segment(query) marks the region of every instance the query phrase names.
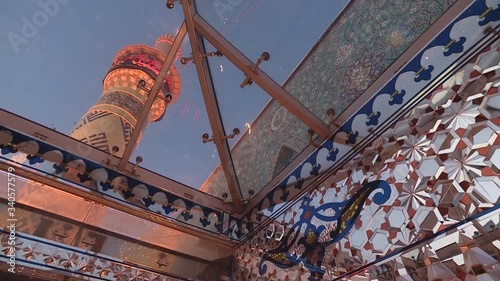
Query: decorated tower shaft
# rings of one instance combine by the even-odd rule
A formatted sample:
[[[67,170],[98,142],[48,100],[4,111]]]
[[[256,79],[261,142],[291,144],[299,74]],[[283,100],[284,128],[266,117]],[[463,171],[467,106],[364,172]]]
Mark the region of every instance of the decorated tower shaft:
[[[118,153],[113,154],[121,158],[126,146],[130,140],[134,129],[141,130],[136,146],[140,143],[143,131],[149,123],[161,120],[165,113],[167,105],[174,103],[180,94],[181,84],[178,71],[173,64],[161,86],[159,92],[152,94],[150,90],[155,82],[174,40],[173,35],[162,35],[157,41],[154,47],[143,45],[130,45],[120,50],[115,57],[110,68],[103,81],[103,92],[97,103],[92,106],[77,124],[69,136],[109,153],[115,145],[118,149]],[[149,112],[147,121],[142,128],[136,128],[137,121],[150,94],[156,95],[153,105]],[[181,52],[178,49],[175,60],[179,58]]]

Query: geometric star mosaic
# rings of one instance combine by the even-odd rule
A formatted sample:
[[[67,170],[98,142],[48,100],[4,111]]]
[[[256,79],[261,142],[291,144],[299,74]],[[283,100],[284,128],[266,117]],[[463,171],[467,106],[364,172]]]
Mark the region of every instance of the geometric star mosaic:
[[[290,231],[289,227],[303,218],[307,210],[300,201],[288,209],[269,226],[236,250],[235,256],[239,266],[235,274],[237,280],[342,280],[408,280],[500,280],[499,256],[500,252],[500,149],[500,46],[493,46],[432,92],[428,97],[356,157],[335,173],[316,189],[308,193],[305,198],[317,210],[327,202],[342,202],[356,195],[365,184],[378,180],[387,181],[391,190],[389,199],[382,203],[378,202],[372,193],[360,208],[359,217],[347,235],[321,252],[312,254],[299,243],[300,239],[284,236],[290,241],[282,242],[276,234]],[[316,216],[310,222],[318,229],[323,226],[321,233],[316,233],[320,240],[339,227],[336,222],[330,222],[320,219],[335,214],[334,210],[324,210],[306,216]],[[282,259],[293,257],[304,261],[288,269],[265,259],[267,253],[286,244],[291,246],[283,249]],[[304,226],[297,234],[307,240],[308,234]],[[308,266],[310,262],[319,262],[319,266]]]

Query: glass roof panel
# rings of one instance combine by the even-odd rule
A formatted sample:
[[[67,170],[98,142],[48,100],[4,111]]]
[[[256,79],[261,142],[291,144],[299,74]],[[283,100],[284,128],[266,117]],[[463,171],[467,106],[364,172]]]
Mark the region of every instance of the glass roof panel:
[[[299,63],[339,14],[349,1],[345,0],[338,0],[334,1],[328,0],[307,1],[299,0],[277,0],[273,1],[251,0],[234,0],[228,1],[217,0],[213,1],[196,1],[197,10],[200,15],[252,61],[256,61],[261,56],[262,52],[270,52],[270,60],[261,64],[261,68],[278,83],[282,84]],[[238,87],[243,79],[239,83],[233,82]]]
[[[109,70],[114,57],[124,47],[134,44],[153,46],[161,34],[176,34],[184,18],[180,4],[176,9],[168,10],[162,1],[151,3],[128,0],[104,2],[92,5],[87,2],[73,1],[54,1],[55,6],[46,7],[40,4],[45,1],[26,1],[9,0],[0,2],[0,34],[4,34],[0,40],[3,66],[0,73],[2,87],[0,107],[68,135],[85,113],[99,100],[103,90],[103,80]],[[203,144],[201,135],[211,131],[195,68],[185,66],[178,62],[174,63],[178,70],[182,85],[179,98],[167,110],[161,121],[151,123],[145,130],[138,148],[130,159],[132,163],[139,154],[144,160],[141,166],[195,188],[199,188],[220,162],[213,143]],[[182,56],[189,56],[191,52],[187,35],[182,47]]]
[[[214,56],[208,58],[212,77],[226,133],[230,134],[234,128],[239,128],[243,133],[228,141],[232,148],[232,156],[243,196],[246,197],[250,188],[257,192],[263,187],[291,162],[308,144],[306,134],[308,127],[296,117],[275,101],[271,101],[271,96],[255,84],[240,88],[245,78],[242,72],[226,58]],[[256,62],[263,52],[270,52],[270,59],[261,63],[259,67],[278,83],[282,85],[342,10],[349,1],[333,1],[325,0],[310,2],[298,0],[257,1],[250,0],[237,1],[196,1],[197,12],[233,45],[252,61]],[[223,184],[218,180],[209,178],[202,188],[217,195]],[[206,52],[212,52],[217,50],[205,39]],[[212,176],[223,174],[219,168]],[[300,93],[289,92],[297,98]],[[314,112],[319,115],[324,116],[324,112]],[[270,133],[274,134],[272,138],[265,136]],[[261,129],[271,127],[271,131]],[[260,171],[255,172],[256,166]],[[245,137],[244,141],[238,140]]]

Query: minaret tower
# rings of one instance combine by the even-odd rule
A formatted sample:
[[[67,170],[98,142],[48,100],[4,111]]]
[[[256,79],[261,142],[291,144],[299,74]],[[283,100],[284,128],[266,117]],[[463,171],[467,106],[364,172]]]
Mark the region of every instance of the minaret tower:
[[[154,48],[146,45],[130,45],[120,50],[115,57],[110,68],[103,81],[103,92],[98,102],[92,106],[77,124],[69,136],[110,153],[114,145],[120,149],[114,155],[121,157],[130,138],[149,94],[164,62],[174,40],[174,35],[163,35],[157,40]],[[167,99],[171,98],[169,105],[176,101],[180,93],[181,83],[178,71],[173,64],[159,92],[149,113],[149,117],[144,127],[138,128],[141,133],[149,123],[161,120],[164,115],[167,105]],[[178,49],[175,60],[179,58],[182,50]],[[140,143],[140,136],[136,144]]]

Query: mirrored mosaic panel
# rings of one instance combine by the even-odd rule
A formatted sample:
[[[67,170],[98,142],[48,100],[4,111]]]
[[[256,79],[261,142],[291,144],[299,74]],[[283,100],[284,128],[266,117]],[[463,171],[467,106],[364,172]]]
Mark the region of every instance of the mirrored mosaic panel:
[[[497,258],[500,247],[500,211],[497,207],[496,211],[482,213],[471,221],[449,232],[410,248],[395,256],[388,258],[386,263],[374,265],[367,267],[360,273],[345,277],[349,279],[359,277],[363,280],[496,280],[500,275],[500,263]],[[335,280],[335,274],[339,272],[334,269],[328,275]],[[336,263],[344,270],[349,264]]]
[[[436,89],[419,105],[341,169],[337,171],[318,188],[288,209],[237,251],[236,257],[239,262],[238,280],[294,280],[292,276],[301,280],[330,280],[329,272],[335,272],[336,277],[351,275],[369,266],[381,263],[384,257],[401,254],[408,247],[433,239],[443,231],[453,230],[476,216],[496,211],[500,206],[499,154],[500,140],[500,109],[498,101],[500,81],[500,54],[497,42],[462,70]],[[497,228],[498,218],[492,218],[493,229]],[[339,263],[350,266],[339,269]]]

